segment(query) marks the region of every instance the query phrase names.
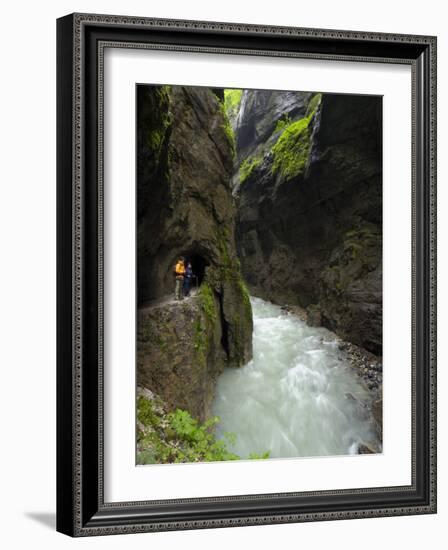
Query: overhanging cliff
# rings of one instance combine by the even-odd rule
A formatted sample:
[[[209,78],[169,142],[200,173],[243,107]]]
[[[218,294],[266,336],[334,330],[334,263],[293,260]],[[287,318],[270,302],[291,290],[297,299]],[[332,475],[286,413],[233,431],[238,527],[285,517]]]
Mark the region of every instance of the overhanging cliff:
[[[217,375],[227,366],[242,366],[252,357],[252,315],[248,294],[242,279],[235,244],[235,204],[230,185],[233,169],[234,148],[233,135],[224,108],[222,95],[205,88],[157,86],[138,86],[137,91],[138,131],[137,136],[137,280],[139,315],[139,329],[137,355],[139,384],[157,393],[171,408],[184,407],[199,418],[205,417],[211,400]],[[181,304],[160,304],[160,300],[173,295],[174,287],[173,266],[180,255],[189,258],[198,277],[199,295]]]

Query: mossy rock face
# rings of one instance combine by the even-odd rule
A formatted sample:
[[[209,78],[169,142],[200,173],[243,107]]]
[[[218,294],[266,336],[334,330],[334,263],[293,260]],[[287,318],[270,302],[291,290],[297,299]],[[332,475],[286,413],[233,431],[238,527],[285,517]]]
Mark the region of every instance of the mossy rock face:
[[[241,366],[252,358],[252,318],[248,316],[246,296],[243,291],[240,265],[237,259],[235,239],[236,207],[231,185],[234,163],[234,136],[221,93],[206,88],[173,86],[169,88],[143,86],[138,96],[138,109],[143,115],[138,133],[138,198],[139,210],[137,222],[139,331],[138,340],[138,382],[162,397],[170,409],[178,407],[188,411],[196,418],[204,418],[212,400],[216,378],[226,365]],[[205,268],[198,296],[179,303],[164,299],[174,294],[173,266],[180,255],[199,258]],[[155,128],[161,134],[165,131],[163,139],[154,139]]]
[[[237,143],[242,145],[237,155],[249,159],[262,157],[262,161],[253,168],[238,189],[238,246],[243,276],[253,294],[278,303],[311,307],[313,322],[321,323],[347,339],[377,354],[381,353],[382,326],[381,305],[382,298],[381,235],[382,213],[382,155],[381,98],[374,97],[311,93],[297,101],[297,111],[291,110],[291,96],[286,92],[271,92],[274,96],[263,95],[263,101],[256,95],[246,104],[253,105],[254,115],[244,115],[245,127],[236,131]],[[282,107],[266,115],[270,120],[261,125],[258,119],[259,105],[270,105],[275,100],[277,105]],[[262,145],[259,137],[261,126],[271,132]],[[249,147],[250,140],[259,144],[254,148]]]
[[[247,363],[252,357],[252,313],[249,296],[241,278],[230,270],[224,273],[207,273],[207,279],[201,286],[197,295],[179,302],[174,300],[165,301],[139,309],[138,318],[137,353],[137,382],[162,397],[168,410],[183,409],[199,420],[207,418],[214,395],[217,378],[226,367],[238,367]]]
[[[322,272],[321,281],[321,308],[328,327],[337,329],[342,336],[378,355],[382,355],[382,334],[381,330],[382,320],[381,310],[382,300],[382,278],[381,253],[382,249],[381,232],[375,224],[364,224],[346,232],[340,245],[333,250],[328,267]]]
[[[220,260],[216,232],[219,227],[227,228],[229,235],[229,246],[236,246],[232,240],[235,221],[235,205],[232,195],[231,180],[233,172],[234,136],[222,102],[209,88],[138,86],[138,104],[139,122],[137,136],[137,153],[138,185],[137,194],[138,216],[137,223],[138,263],[137,268],[139,305],[172,292],[172,268],[179,255],[195,254],[201,256],[208,265],[214,265]]]
[[[242,184],[251,177],[252,174],[263,161],[263,157],[249,157],[242,162],[239,169],[240,184]]]
[[[138,158],[137,169],[138,192],[139,198],[137,205],[137,217],[141,216],[149,206],[150,201],[156,191],[156,199],[161,200],[165,197],[164,192],[164,185],[169,177],[169,143],[172,126],[171,99],[171,90],[169,86],[146,87],[141,86],[137,88],[137,105],[139,116],[139,122],[137,132],[137,154]]]
[[[309,101],[306,112],[306,116],[295,121],[291,121],[288,117],[283,124],[277,123],[276,130],[280,130],[281,134],[272,149],[273,155],[273,173],[279,172],[286,181],[296,178],[304,174],[309,165],[312,142],[313,127],[312,122],[320,105],[322,94],[315,94]]]
[[[195,418],[202,419],[206,418],[213,397],[216,380],[226,365],[226,356],[221,344],[222,332],[218,321],[219,304],[212,293],[205,298],[199,295],[180,302],[172,301],[140,309],[138,315],[137,356],[138,383],[162,397],[169,411],[179,408],[189,411]]]
[[[242,89],[225,89],[223,93],[224,93],[224,104],[227,115],[233,129],[236,129],[237,118],[241,102],[243,91]]]
[[[306,111],[306,117],[309,117],[315,115],[319,107],[322,99],[322,93],[314,93],[309,99]]]
[[[249,295],[241,274],[240,264],[230,240],[230,235],[226,229],[220,228],[217,232],[217,239],[220,253],[218,266],[208,268],[206,277],[207,283],[218,299],[220,319],[223,333],[222,343],[227,357],[227,366],[238,367],[247,363],[252,357],[252,339],[253,325],[252,312]]]
[[[290,123],[283,131],[279,139],[273,148],[274,159],[273,168],[273,172],[279,172],[287,181],[303,174],[308,164],[309,155],[311,148],[311,137],[310,118],[306,117],[297,121]]]
[[[221,103],[220,106],[222,114],[223,121],[222,128],[229,144],[232,156],[233,157],[235,156],[236,150],[235,136],[233,126],[232,126],[228,115],[224,103]]]
[[[248,292],[241,278],[238,277],[225,280],[222,284],[222,293],[223,297],[222,304],[223,321],[227,331],[227,365],[231,367],[238,367],[247,363],[252,358],[252,340],[247,338],[247,333],[252,333],[253,327],[252,312]]]
[[[272,146],[272,137],[279,121],[287,119],[293,121],[305,116],[308,103],[312,94],[308,92],[287,92],[264,90],[245,90],[241,99],[237,124],[235,131],[237,140],[238,160],[240,165],[244,159],[255,155],[259,156],[260,151],[265,145]]]

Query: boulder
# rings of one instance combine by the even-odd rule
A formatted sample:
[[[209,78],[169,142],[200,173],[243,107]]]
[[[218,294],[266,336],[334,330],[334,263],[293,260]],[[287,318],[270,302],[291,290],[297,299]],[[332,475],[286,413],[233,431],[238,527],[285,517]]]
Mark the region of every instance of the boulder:
[[[143,388],[147,388],[162,398],[168,411],[172,411],[178,408],[189,411],[191,415],[203,421],[208,415],[211,402],[213,398],[216,380],[226,364],[226,354],[221,344],[222,328],[218,315],[219,306],[216,300],[206,306],[211,308],[206,311],[201,302],[201,296],[196,296],[178,302],[173,300],[160,302],[155,305],[140,308],[138,312],[137,361],[138,384]]]

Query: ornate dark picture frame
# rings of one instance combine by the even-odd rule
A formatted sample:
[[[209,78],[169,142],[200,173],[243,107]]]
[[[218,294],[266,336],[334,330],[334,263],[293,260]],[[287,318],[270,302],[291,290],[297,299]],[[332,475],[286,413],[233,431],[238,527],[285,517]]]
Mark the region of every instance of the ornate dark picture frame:
[[[87,14],[73,14],[57,20],[57,233],[58,348],[57,353],[57,530],[72,536],[84,536],[181,529],[188,529],[432,513],[436,512],[436,69],[436,37],[189,21],[167,20]],[[412,485],[367,489],[254,495],[157,501],[133,502],[108,503],[104,501],[103,480],[103,137],[103,48],[112,44],[116,47],[167,49],[177,51],[204,52],[406,64],[412,67],[412,197],[413,238],[412,277],[412,436]]]

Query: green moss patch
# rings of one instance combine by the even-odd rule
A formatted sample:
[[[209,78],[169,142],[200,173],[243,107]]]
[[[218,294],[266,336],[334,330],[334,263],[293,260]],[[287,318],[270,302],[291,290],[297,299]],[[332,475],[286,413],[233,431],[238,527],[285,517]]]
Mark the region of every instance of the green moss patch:
[[[282,124],[283,130],[279,138],[272,149],[274,159],[272,169],[273,173],[280,173],[287,180],[295,178],[303,174],[308,164],[311,147],[312,121],[321,101],[322,94],[315,94],[311,99],[308,105],[305,117],[293,122],[288,122],[286,118]]]
[[[249,157],[242,162],[239,169],[240,183],[243,184],[250,177],[253,172],[261,163],[263,159],[262,157]]]
[[[237,117],[238,112],[241,101],[243,90],[239,89],[224,89],[224,104],[226,112],[229,118]]]
[[[208,319],[214,323],[217,318],[215,299],[213,290],[207,282],[203,282],[200,288],[199,294],[201,307]]]
[[[235,156],[236,152],[236,144],[234,132],[229,120],[229,118],[226,110],[224,104],[220,103],[220,107],[222,115],[223,121],[222,128],[229,144],[231,149],[232,155]]]
[[[157,108],[152,108],[150,115],[151,118],[145,138],[145,142],[148,149],[157,156],[162,146],[168,129],[172,122],[171,115],[169,111],[170,101],[170,86],[162,86],[156,89],[153,103]]]
[[[289,116],[290,115],[286,115],[281,118],[277,121],[275,129],[274,128],[274,133],[282,132],[286,127],[290,125],[292,121],[291,120]]]
[[[307,165],[311,146],[310,131],[310,118],[306,117],[287,126],[273,147],[272,151],[274,156],[274,160],[272,169],[274,173],[280,172],[283,177],[287,180],[292,179],[304,173]]]
[[[160,418],[154,410],[154,405],[152,401],[148,399],[143,396],[139,396],[137,402],[137,418],[140,423],[146,426],[150,426],[155,427],[159,426],[160,422]]]
[[[207,340],[206,335],[207,337],[206,331],[203,325],[201,316],[198,316],[194,323],[194,329],[193,333],[194,341],[194,347],[197,353],[201,355],[201,356],[205,361],[205,356],[207,349]]]
[[[317,110],[317,109],[320,105],[322,99],[322,95],[321,93],[317,93],[313,95],[309,101],[307,108],[306,115],[304,116],[308,117],[313,116]]]

